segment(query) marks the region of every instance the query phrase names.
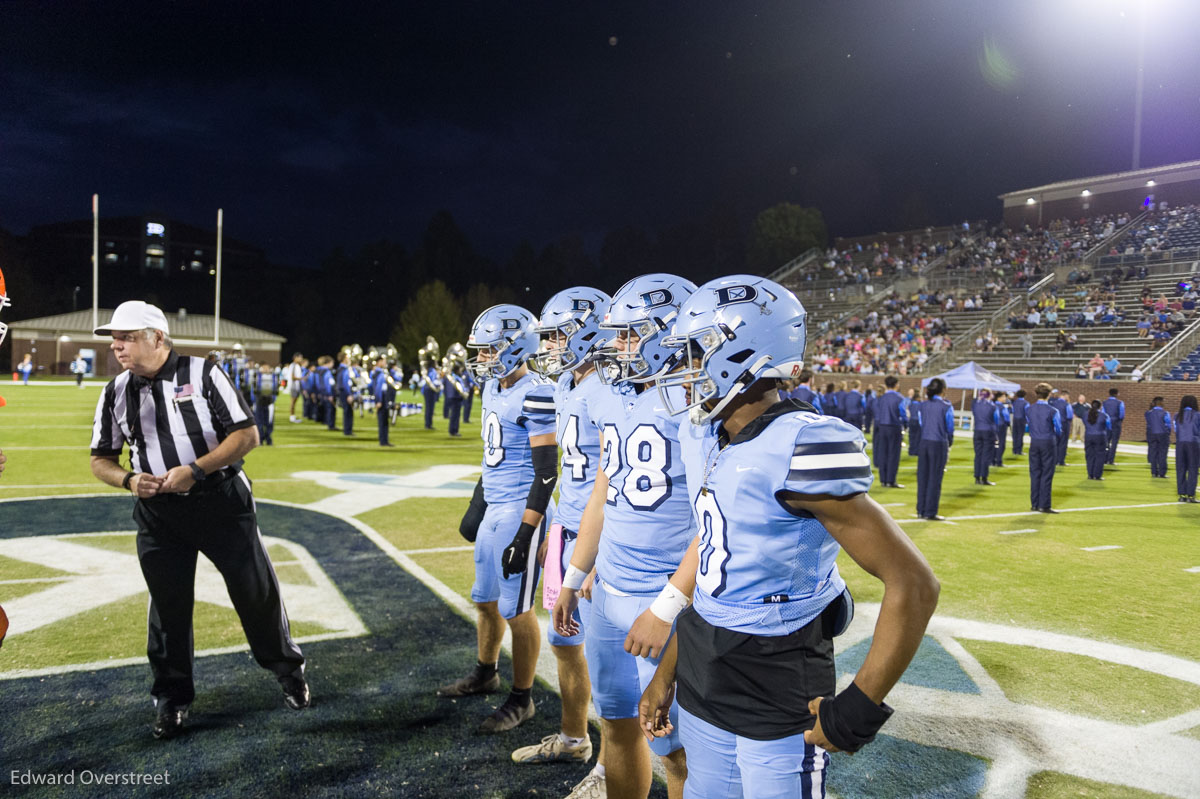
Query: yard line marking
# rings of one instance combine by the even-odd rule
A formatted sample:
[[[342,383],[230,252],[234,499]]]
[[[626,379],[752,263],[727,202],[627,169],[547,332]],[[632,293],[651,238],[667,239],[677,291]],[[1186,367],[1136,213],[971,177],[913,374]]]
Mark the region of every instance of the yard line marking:
[[[0,580],[0,585],[28,584],[50,582],[63,582],[72,580],[73,576],[63,576],[59,577],[28,578],[20,579]]]
[[[1200,573],[1200,566],[1184,569],[1185,572],[1190,573]]]
[[[1025,528],[1027,529],[1022,529],[1003,531],[999,531],[999,535],[1008,535],[1030,533],[1034,533],[1039,531],[1034,528]]]
[[[1117,545],[1104,545],[1102,546],[1080,548],[1084,551],[1091,552],[1121,549],[1124,547]]]
[[[469,552],[474,551],[474,546],[465,545],[463,546],[457,546],[437,547],[406,550],[400,550],[404,555],[418,555],[434,553]]]
[[[1058,509],[1060,514],[1082,512],[1148,508],[1170,506],[1176,506],[1180,503],[1176,502],[1167,502],[1112,506],[1106,506],[1062,509]],[[1041,515],[1039,511],[1030,511],[948,517],[952,521],[961,521]],[[909,522],[924,521],[920,519],[894,519],[898,523],[903,524]]]
[[[881,507],[903,507],[908,503],[898,502],[894,503],[883,503]]]

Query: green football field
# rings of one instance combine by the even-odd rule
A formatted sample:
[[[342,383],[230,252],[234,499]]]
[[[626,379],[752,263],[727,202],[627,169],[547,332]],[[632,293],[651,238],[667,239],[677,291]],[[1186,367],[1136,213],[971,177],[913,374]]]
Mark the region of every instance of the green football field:
[[[993,488],[973,485],[970,439],[960,438],[951,453],[940,507],[948,522],[915,519],[915,458],[904,456],[897,489],[871,489],[927,557],[942,584],[941,602],[918,657],[888,702],[898,710],[875,744],[854,757],[835,755],[829,780],[831,796],[1052,797],[1200,796],[1200,507],[1176,503],[1174,479],[1151,479],[1143,450],[1122,451],[1103,482],[1085,480],[1082,449],[1072,448],[1054,483],[1055,516],[1030,513],[1026,459],[1008,455],[1006,468],[992,470]],[[139,589],[132,524],[78,521],[79,507],[122,508],[122,493],[92,479],[86,450],[98,386],[1,386],[0,445],[10,459],[0,483],[0,505],[23,524],[20,534],[0,529],[0,603],[11,609],[58,603],[33,629],[15,627],[0,653],[0,724],[7,728],[5,693],[18,685],[36,707],[40,681],[59,674],[100,675],[112,664],[143,680],[146,593]],[[450,439],[439,409],[435,431],[424,431],[419,415],[401,419],[392,431],[393,450],[376,446],[374,419],[357,419],[353,439],[312,424],[277,423],[274,446],[252,451],[245,466],[264,509],[307,511],[344,521],[348,536],[366,536],[364,547],[415,578],[429,602],[470,618],[467,596],[474,573],[469,548],[456,531],[479,467],[478,419]],[[263,525],[292,616],[294,634],[318,653],[366,645],[383,629],[362,609],[363,596],[387,605],[389,587],[353,587],[304,543]],[[855,624],[838,643],[840,680],[848,682],[866,650],[883,587],[843,556],[841,567],[859,605]],[[532,795],[538,779],[522,772],[520,786],[505,781],[511,765],[500,759],[475,766],[497,776],[496,788],[479,787],[477,776],[413,778],[380,795]],[[204,592],[197,586],[196,648],[204,660],[245,648],[240,626],[216,589]],[[463,658],[447,665],[452,673],[470,662],[474,636],[465,622],[453,632]],[[102,494],[60,506],[11,500]],[[434,658],[419,640],[407,640],[405,659]],[[60,745],[55,733],[34,731],[27,752],[43,733],[46,758]],[[539,794],[556,795],[560,781],[548,783]],[[540,674],[553,686],[552,658]],[[462,779],[476,787],[457,792]]]

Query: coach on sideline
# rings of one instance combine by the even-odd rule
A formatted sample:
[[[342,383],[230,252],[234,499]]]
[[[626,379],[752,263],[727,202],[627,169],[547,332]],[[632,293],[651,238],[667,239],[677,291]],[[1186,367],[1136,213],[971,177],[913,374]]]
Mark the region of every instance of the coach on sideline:
[[[100,481],[129,490],[136,498],[132,515],[138,526],[137,553],[151,599],[148,620],[148,650],[157,715],[153,727],[154,738],[170,738],[180,734],[194,695],[192,617],[197,552],[203,552],[221,572],[257,663],[276,674],[288,706],[298,710],[309,706],[309,692],[304,676],[304,657],[291,638],[276,576],[259,532],[249,480],[241,471],[242,457],[258,444],[257,427],[244,399],[221,369],[199,357],[181,356],[174,352],[162,310],[139,300],[118,305],[110,323],[93,331],[112,338],[111,349],[125,370],[106,385],[96,408],[91,447],[91,470]],[[129,443],[131,472],[118,463],[124,443]]]

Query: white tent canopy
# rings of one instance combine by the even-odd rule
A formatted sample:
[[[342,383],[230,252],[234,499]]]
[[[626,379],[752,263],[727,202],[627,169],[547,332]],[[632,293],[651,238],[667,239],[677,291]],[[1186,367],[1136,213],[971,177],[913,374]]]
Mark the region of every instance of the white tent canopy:
[[[1020,384],[1005,380],[973,361],[970,361],[944,373],[922,379],[922,387],[927,386],[935,376],[946,382],[947,388],[973,390],[986,389],[997,391],[1015,392],[1021,388]]]

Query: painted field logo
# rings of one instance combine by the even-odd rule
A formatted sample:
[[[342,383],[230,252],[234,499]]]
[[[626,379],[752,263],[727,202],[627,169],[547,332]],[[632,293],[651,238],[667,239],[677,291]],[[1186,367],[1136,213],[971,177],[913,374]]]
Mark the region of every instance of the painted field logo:
[[[148,594],[136,554],[136,532],[128,519],[128,500],[122,496],[88,500],[69,498],[36,501],[53,512],[37,514],[47,529],[31,535],[3,535],[0,539],[0,596],[11,621],[7,645],[0,654],[0,677],[114,666],[144,662],[144,631]],[[312,518],[299,526],[290,518],[283,536],[269,535],[272,506],[268,502],[259,505],[264,542],[274,564],[293,631],[299,642],[366,635],[367,627],[314,554],[292,534],[298,529],[328,527],[328,515],[289,508],[289,513]],[[247,649],[224,580],[203,554],[197,558],[195,581],[197,656]],[[32,508],[32,502],[4,504],[4,510]],[[99,505],[114,512],[79,513]]]
[[[1200,706],[1170,708],[1161,719],[1139,724],[1136,696],[1125,696],[1116,710],[1121,721],[1101,720],[1096,707],[1079,707],[1076,713],[1012,701],[998,682],[960,642],[981,642],[1089,658],[1200,686],[1200,662],[1077,637],[935,615],[914,661],[886,700],[898,711],[881,732],[882,752],[866,746],[856,757],[837,756],[830,782],[841,796],[878,795],[869,780],[915,756],[932,767],[920,771],[959,775],[962,779],[948,792],[945,783],[924,786],[915,793],[934,791],[943,796],[981,796],[991,799],[1018,799],[1026,795],[1028,779],[1039,773],[1050,772],[1178,797],[1200,797],[1200,741],[1191,736],[1200,722]],[[851,629],[836,642],[840,689],[847,685],[864,658],[878,614],[878,604],[859,603]],[[1050,672],[1042,678],[1065,693],[1073,675]],[[1118,741],[1129,747],[1136,769],[1127,758],[1114,756],[1113,745]],[[885,734],[917,745],[917,750],[888,752],[911,744],[882,740]],[[974,764],[962,758],[965,754],[979,759]]]

